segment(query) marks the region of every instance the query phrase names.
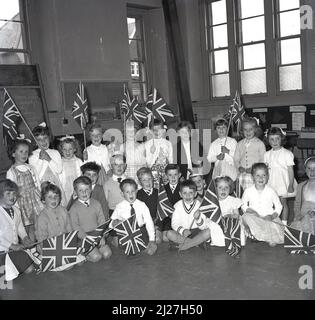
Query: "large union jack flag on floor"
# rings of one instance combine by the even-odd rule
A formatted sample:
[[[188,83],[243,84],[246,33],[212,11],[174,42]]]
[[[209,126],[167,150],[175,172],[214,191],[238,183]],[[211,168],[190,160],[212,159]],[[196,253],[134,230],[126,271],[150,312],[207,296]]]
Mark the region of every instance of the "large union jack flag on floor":
[[[175,117],[173,110],[167,104],[163,97],[159,93],[156,88],[154,88],[153,93],[149,94],[148,99],[146,103],[146,110],[148,111],[150,120],[151,120],[152,116],[154,119],[158,119],[164,122],[165,122],[169,119]]]
[[[157,213],[158,217],[161,221],[165,219],[167,217],[172,216],[173,212],[174,212],[174,208],[170,201],[169,201],[165,188],[163,184],[161,184],[159,191],[158,198],[158,202]]]
[[[42,260],[41,271],[43,272],[52,270],[62,266],[71,265],[80,262],[77,255],[78,249],[78,231],[74,231],[58,236],[44,240],[42,244]]]
[[[101,240],[108,228],[111,221],[112,220],[107,220],[104,224],[99,226],[94,230],[85,234],[87,234],[80,245],[80,252],[85,255],[89,254],[94,248],[98,246]]]
[[[148,236],[147,232],[145,228],[140,228],[136,221],[136,215],[132,215],[131,217],[125,220],[114,228],[117,234],[119,240],[119,244],[123,250],[126,255],[134,255],[139,253],[147,247],[148,241]]]
[[[207,189],[202,202],[199,209],[201,213],[202,213],[208,218],[212,221],[219,224],[221,219],[221,211],[215,188],[214,180],[211,180],[211,181]]]
[[[72,111],[72,116],[74,120],[78,123],[83,131],[86,127],[89,120],[88,115],[88,103],[85,90],[83,83],[80,82],[77,90],[75,99],[74,100]]]
[[[6,142],[9,137],[9,139],[14,140],[18,137],[17,126],[18,121],[21,120],[21,114],[10,95],[6,89],[4,89],[4,96],[3,117],[3,137]]]
[[[285,228],[284,237],[285,235],[284,242],[284,248],[285,248],[292,254],[315,254],[315,235],[308,233],[286,226]]]
[[[241,251],[241,226],[240,219],[238,218],[223,217],[221,221],[225,238],[225,248],[227,253],[233,257],[236,257]]]

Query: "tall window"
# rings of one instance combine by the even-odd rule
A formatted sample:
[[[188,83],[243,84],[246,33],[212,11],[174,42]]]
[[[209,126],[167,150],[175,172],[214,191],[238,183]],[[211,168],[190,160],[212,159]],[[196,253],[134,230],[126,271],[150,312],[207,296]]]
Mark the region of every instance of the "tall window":
[[[0,64],[21,64],[29,62],[29,53],[27,49],[25,33],[25,24],[21,8],[21,4],[19,0],[0,0]]]
[[[144,102],[147,98],[147,86],[146,67],[145,52],[144,47],[143,24],[142,18],[139,16],[128,16],[127,20],[128,26],[128,39],[129,43],[130,63],[130,71],[132,82],[132,91],[133,95],[138,97],[139,102]]]
[[[276,8],[277,16],[276,14],[277,30],[276,34],[278,63],[279,81],[279,85],[280,91],[295,90],[302,89],[301,60],[301,39],[300,16],[300,0],[278,0],[276,3]]]
[[[275,87],[268,88],[267,83],[274,83],[280,92],[302,89],[301,31],[300,26],[300,0],[206,0],[207,51],[209,62],[210,89],[212,98],[230,96],[230,88],[241,88],[241,93],[247,95],[266,94],[269,89],[275,92]],[[268,56],[265,54],[268,47]]]
[[[241,86],[242,94],[249,94],[264,93],[267,91],[266,86],[266,69],[265,46],[265,28],[264,5],[264,0],[241,0],[237,2],[237,13],[238,18],[237,22],[238,26],[238,35],[237,39],[238,49],[239,66],[241,81]]]
[[[226,0],[220,0],[222,1],[213,2],[209,5],[208,18],[209,23],[207,44],[209,56],[210,76],[211,91],[213,97],[217,97],[230,96],[229,66],[228,47],[227,17],[226,6]]]

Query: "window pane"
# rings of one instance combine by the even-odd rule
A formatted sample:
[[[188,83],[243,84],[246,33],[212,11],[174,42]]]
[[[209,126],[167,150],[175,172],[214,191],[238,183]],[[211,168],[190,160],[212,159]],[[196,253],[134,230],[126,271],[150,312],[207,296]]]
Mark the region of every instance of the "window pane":
[[[129,46],[130,60],[141,60],[143,59],[142,54],[142,44],[141,40],[129,40]]]
[[[241,13],[240,11],[241,17],[242,18],[244,18],[264,14],[264,0],[241,0],[240,4],[241,8]]]
[[[230,96],[230,89],[229,78],[229,74],[223,74],[219,75],[213,75],[212,78],[212,94],[215,98],[216,97]]]
[[[284,40],[281,41],[281,64],[287,64],[301,62],[301,56],[300,41],[299,37],[294,39]]]
[[[132,85],[132,95],[138,98],[138,102],[143,102],[147,100],[146,91],[146,85],[145,83],[141,83],[133,82]]]
[[[22,34],[21,31],[21,23],[17,22],[6,22],[0,29],[0,48],[20,49],[23,48]]]
[[[9,20],[20,20],[19,15],[19,0],[0,0],[0,19]],[[1,28],[1,23],[3,22],[0,22],[0,26]]]
[[[211,3],[211,10],[212,16],[211,14],[212,20],[212,25],[220,24],[223,23],[227,22],[226,11],[226,1],[224,0],[220,0],[222,1],[218,1]]]
[[[128,28],[128,35],[129,39],[141,39],[141,23],[140,19],[132,18],[127,18]]]
[[[242,71],[241,73],[242,91],[243,94],[251,94],[264,93],[267,91],[266,84],[266,73],[265,69],[261,70]]]
[[[265,66],[265,45],[263,44],[256,44],[254,45],[248,45],[241,48],[242,51],[243,49],[243,69],[247,69],[263,67]]]
[[[280,67],[279,71],[280,89],[281,91],[292,90],[302,90],[302,86],[301,65],[295,65],[291,66],[288,66]]]
[[[214,73],[218,73],[225,72],[229,71],[229,63],[228,54],[228,50],[220,50],[213,52],[214,59],[213,72]]]
[[[300,6],[300,1],[298,0],[279,0],[279,5],[280,11],[282,11],[292,9],[299,8]]]
[[[228,46],[227,31],[227,25],[222,25],[220,26],[214,27],[212,28],[213,40],[213,48],[226,47]]]
[[[0,52],[0,64],[21,64],[28,63],[28,58],[25,53],[7,52]]]
[[[258,41],[266,39],[265,38],[265,26],[264,17],[257,17],[259,18],[255,18],[243,20],[241,22],[242,37],[243,43],[254,41]]]
[[[296,11],[292,11],[281,13],[280,14],[280,36],[282,37],[299,34],[301,33],[300,20],[300,12],[301,11],[297,10]]]

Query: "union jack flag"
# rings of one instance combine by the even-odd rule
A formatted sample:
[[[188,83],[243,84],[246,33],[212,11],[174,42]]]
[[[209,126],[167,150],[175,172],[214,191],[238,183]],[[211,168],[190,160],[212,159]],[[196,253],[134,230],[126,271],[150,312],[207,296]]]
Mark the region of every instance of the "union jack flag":
[[[169,119],[175,117],[173,110],[169,107],[164,99],[157,90],[158,89],[154,88],[153,93],[149,94],[148,99],[146,103],[146,109],[149,114],[150,120],[151,120],[152,116],[154,119],[158,119],[164,122],[165,122]]]
[[[237,126],[237,134],[239,134],[240,133],[241,123],[245,116],[245,111],[244,107],[241,103],[240,95],[239,94],[237,90],[235,96],[233,100],[233,104],[231,105],[227,116],[230,118],[231,116],[233,121]]]
[[[73,231],[68,233],[44,240],[42,244],[42,260],[41,271],[43,272],[52,270],[62,266],[71,265],[80,262],[77,255],[78,249],[78,231]]]
[[[86,127],[89,120],[88,115],[88,104],[85,90],[84,86],[80,81],[78,88],[75,99],[74,100],[72,111],[72,116],[74,120],[78,123],[83,131]]]
[[[288,249],[288,251],[292,254],[315,254],[315,235],[309,233],[303,232],[293,228],[287,226],[285,227],[284,236],[285,236],[284,243],[284,248]]]
[[[216,194],[215,185],[213,180],[212,179],[207,189],[199,209],[201,213],[202,213],[208,218],[212,221],[219,224],[221,220],[221,211],[218,199]]]
[[[125,84],[124,86],[124,93],[123,98],[121,102],[121,107],[120,105],[121,113],[122,113],[127,115],[130,111],[130,107],[131,103],[130,93]]]
[[[104,234],[108,228],[109,224],[112,220],[107,220],[104,224],[99,226],[94,230],[86,233],[87,235],[82,241],[81,245],[80,246],[81,250],[80,250],[82,254],[86,255],[90,253],[94,248],[98,246]]]
[[[240,253],[241,249],[241,227],[240,220],[239,218],[235,218],[223,217],[221,221],[224,234],[225,238],[225,248],[227,253],[233,257],[235,257]]]
[[[17,123],[21,118],[21,114],[7,90],[4,87],[4,96],[3,117],[3,137],[6,142],[8,137],[12,140],[15,140],[18,136],[17,127]]]
[[[119,245],[123,248],[125,255],[134,255],[141,252],[142,250],[146,249],[148,241],[148,237],[147,232],[145,228],[140,228],[136,221],[136,215],[132,215],[131,217],[125,220],[114,228],[117,234],[119,241]]]
[[[170,201],[169,201],[164,185],[162,184],[159,190],[158,198],[158,202],[157,213],[158,217],[161,221],[168,217],[172,215],[174,211],[174,208]]]

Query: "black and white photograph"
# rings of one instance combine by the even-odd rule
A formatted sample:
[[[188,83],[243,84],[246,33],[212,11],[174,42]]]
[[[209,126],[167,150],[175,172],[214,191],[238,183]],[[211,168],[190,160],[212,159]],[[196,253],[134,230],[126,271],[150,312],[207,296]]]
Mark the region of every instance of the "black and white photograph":
[[[315,300],[315,0],[0,0],[0,300],[103,300],[103,314],[115,319],[130,318],[191,317],[203,319],[212,314],[210,300]]]

